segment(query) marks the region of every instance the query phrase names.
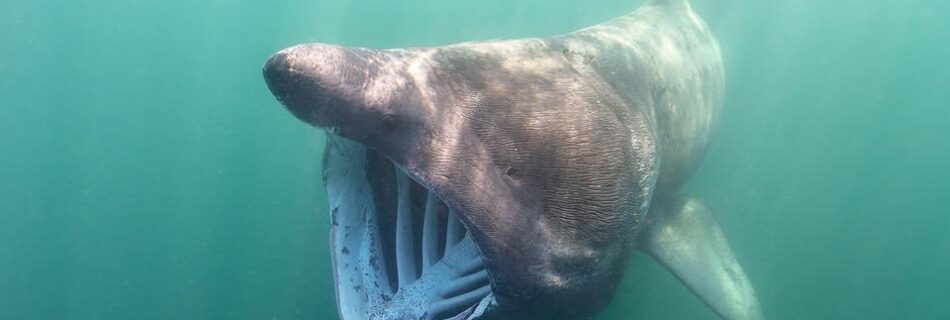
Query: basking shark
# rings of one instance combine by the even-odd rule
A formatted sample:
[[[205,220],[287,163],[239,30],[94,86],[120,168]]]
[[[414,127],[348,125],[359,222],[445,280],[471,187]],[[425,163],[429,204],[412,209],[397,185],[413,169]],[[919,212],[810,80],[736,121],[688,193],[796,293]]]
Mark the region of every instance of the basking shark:
[[[295,117],[328,133],[322,172],[331,214],[331,245],[338,311],[342,319],[581,319],[593,317],[609,303],[633,253],[642,250],[668,269],[717,314],[726,319],[762,319],[753,288],[733,254],[710,210],[696,199],[678,193],[696,169],[713,134],[723,102],[724,78],[719,47],[709,30],[685,0],[652,0],[624,17],[555,37],[464,43],[440,47],[380,50],[308,43],[278,51],[267,60],[262,71],[269,89]]]

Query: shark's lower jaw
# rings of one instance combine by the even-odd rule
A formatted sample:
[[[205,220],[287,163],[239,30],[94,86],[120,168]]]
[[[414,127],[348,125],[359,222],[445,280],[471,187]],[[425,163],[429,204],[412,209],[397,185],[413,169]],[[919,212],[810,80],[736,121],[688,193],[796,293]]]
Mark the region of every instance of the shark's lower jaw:
[[[412,179],[400,168],[375,152],[357,143],[329,134],[324,164],[324,177],[331,210],[331,244],[334,265],[337,300],[341,318],[347,319],[478,319],[494,303],[489,276],[479,250],[466,227],[454,212],[434,193]]]

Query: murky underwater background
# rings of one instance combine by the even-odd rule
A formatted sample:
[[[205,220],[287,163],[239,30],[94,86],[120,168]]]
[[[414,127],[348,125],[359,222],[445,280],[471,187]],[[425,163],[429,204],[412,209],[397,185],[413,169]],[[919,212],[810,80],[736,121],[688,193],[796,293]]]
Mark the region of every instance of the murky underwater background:
[[[327,240],[327,208],[319,180],[323,135],[284,112],[263,85],[259,67],[271,52],[299,42],[317,41],[378,48],[439,45],[468,40],[553,35],[604,21],[636,8],[637,0],[286,1],[0,0],[0,319],[331,319],[336,317]],[[949,319],[950,278],[950,143],[950,2],[939,0],[881,1],[843,0],[693,1],[721,41],[727,72],[727,105],[718,134],[702,168],[687,190],[714,208],[770,319]],[[638,255],[630,264],[624,283],[602,319],[715,319],[710,311],[653,261]]]

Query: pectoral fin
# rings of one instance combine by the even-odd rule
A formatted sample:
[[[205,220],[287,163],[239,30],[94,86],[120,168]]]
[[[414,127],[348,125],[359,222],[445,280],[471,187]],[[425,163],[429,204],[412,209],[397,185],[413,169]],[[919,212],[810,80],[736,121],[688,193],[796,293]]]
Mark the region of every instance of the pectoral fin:
[[[736,260],[717,222],[709,209],[697,200],[690,198],[681,198],[671,202],[656,204],[651,209],[645,230],[642,235],[640,248],[668,269],[715,312],[725,319],[732,320],[740,320],[763,319],[754,290],[740,265]]]

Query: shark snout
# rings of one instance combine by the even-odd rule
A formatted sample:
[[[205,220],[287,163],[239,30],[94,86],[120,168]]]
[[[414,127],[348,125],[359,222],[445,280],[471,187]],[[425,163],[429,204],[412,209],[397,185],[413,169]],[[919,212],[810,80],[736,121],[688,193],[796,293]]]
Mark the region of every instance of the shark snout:
[[[274,96],[283,103],[292,90],[294,91],[293,87],[300,82],[297,75],[292,72],[292,66],[288,58],[288,54],[285,49],[270,56],[265,63],[263,67],[263,74],[266,84]]]
[[[354,88],[360,87],[351,82],[361,81],[345,75],[346,65],[346,56],[343,48],[336,46],[317,44],[307,44],[288,48],[275,53],[267,59],[263,67],[263,74],[266,83],[271,92],[290,112],[303,121],[319,127],[331,125],[328,118],[337,113],[354,111],[345,109],[354,105]]]
[[[390,137],[394,140],[398,133],[419,132],[421,128],[426,128],[428,121],[423,112],[420,91],[413,82],[406,79],[405,72],[400,69],[404,64],[404,52],[386,52],[363,48],[351,48],[315,43],[295,46],[277,52],[268,58],[263,67],[263,75],[268,88],[287,110],[299,119],[313,126],[329,130],[333,133],[364,143],[370,143],[371,138]],[[405,141],[391,141],[386,144],[404,147]],[[402,137],[411,140],[418,137]]]

